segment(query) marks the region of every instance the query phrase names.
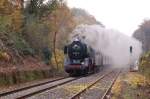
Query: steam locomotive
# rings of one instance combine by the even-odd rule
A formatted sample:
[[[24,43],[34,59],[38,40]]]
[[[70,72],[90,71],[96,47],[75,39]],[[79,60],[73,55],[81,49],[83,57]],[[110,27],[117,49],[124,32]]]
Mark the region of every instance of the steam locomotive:
[[[65,46],[64,50],[65,58],[64,65],[65,71],[71,75],[82,74],[84,74],[93,73],[99,69],[100,65],[103,65],[103,60],[101,59],[103,59],[101,54],[96,52],[94,49],[81,41],[77,39],[72,42],[73,43],[66,45],[68,46]],[[96,61],[97,60],[99,61]]]

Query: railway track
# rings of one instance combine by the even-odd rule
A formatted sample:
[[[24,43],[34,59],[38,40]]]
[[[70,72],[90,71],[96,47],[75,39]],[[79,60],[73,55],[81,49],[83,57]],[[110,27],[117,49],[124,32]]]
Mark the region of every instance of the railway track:
[[[101,80],[105,78],[111,78],[107,76],[110,76],[111,74],[113,78],[115,76],[116,72],[117,71],[111,71],[113,70],[106,71],[106,70],[101,72],[97,74],[96,74],[86,77],[84,77],[80,79],[73,81],[58,87],[54,88],[50,90],[48,90],[39,94],[26,98],[29,99],[89,99],[87,98],[82,98],[83,93],[85,92],[96,84]],[[93,98],[89,98],[92,99],[97,99],[95,98],[91,97]],[[113,73],[114,75],[112,75]]]
[[[107,99],[107,94],[108,96],[113,86],[121,72],[120,70],[119,72],[113,80],[109,87],[108,88],[105,92],[101,99]]]
[[[8,95],[14,93],[24,90],[35,87],[45,84],[59,80],[67,78],[68,77],[63,77],[55,79],[42,82],[35,84],[27,86],[26,86],[12,90],[7,91],[3,92],[0,93],[0,97]]]
[[[0,99],[23,99],[28,96],[40,93],[41,92],[48,90],[53,88],[64,84],[78,79],[80,78],[65,77],[61,77],[63,78],[54,79],[56,80],[51,80],[44,82],[29,86],[21,88],[14,90],[1,93],[0,94]]]
[[[117,71],[113,71],[111,72],[110,72],[102,76],[94,82],[79,92],[70,98],[71,99],[107,99],[107,96],[111,90],[112,87],[119,75],[121,71],[115,72]]]
[[[107,70],[104,70],[99,73],[95,74],[85,77],[81,77],[75,78],[71,77],[65,78],[61,78],[54,80],[49,81],[34,85],[15,90],[9,92],[3,93],[0,94],[0,99],[100,99],[100,98],[93,97],[92,94],[96,93],[99,95],[94,95],[102,98],[102,99],[106,99],[107,94],[110,92],[112,86],[117,78],[120,72],[116,71],[110,69],[110,70],[105,69]],[[101,89],[101,88],[106,90],[102,90],[93,91],[94,87],[98,87]],[[78,88],[78,87],[82,87],[84,88],[79,88],[80,89],[72,92],[73,88]],[[96,85],[101,84],[102,86],[100,87]],[[106,87],[108,88],[104,88],[104,84]],[[70,92],[68,92],[68,89],[70,89]],[[106,83],[109,82],[108,84]],[[100,93],[97,93],[98,92]]]
[[[46,90],[52,90],[58,87],[65,85],[74,81],[77,81],[78,79],[81,79],[85,77],[78,77],[78,78],[74,78],[74,79],[57,85],[50,88],[47,88],[46,90],[40,90],[41,91],[35,92],[35,93],[31,93],[31,94],[29,94],[19,97],[15,99],[26,99],[27,98],[27,99],[29,98],[29,99],[32,99],[32,96],[33,96],[39,93],[45,92]],[[91,76],[98,75],[98,74],[94,74],[87,77],[91,77]],[[51,97],[46,99],[51,99]],[[40,98],[43,99],[43,98]],[[52,98],[52,99],[54,99]],[[86,78],[86,77],[85,78]],[[45,99],[45,98],[44,98]]]

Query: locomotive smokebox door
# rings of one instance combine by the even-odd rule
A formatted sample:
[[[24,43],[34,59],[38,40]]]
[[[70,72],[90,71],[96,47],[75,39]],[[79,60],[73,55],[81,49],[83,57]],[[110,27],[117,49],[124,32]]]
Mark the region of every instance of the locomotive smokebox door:
[[[64,49],[64,54],[67,54],[68,50],[67,46],[65,46]]]

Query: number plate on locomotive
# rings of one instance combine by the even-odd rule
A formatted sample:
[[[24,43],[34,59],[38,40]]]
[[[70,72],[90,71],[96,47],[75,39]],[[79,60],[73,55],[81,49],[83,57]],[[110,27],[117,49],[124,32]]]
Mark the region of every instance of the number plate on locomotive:
[[[73,60],[73,63],[79,64],[80,62],[80,60]]]

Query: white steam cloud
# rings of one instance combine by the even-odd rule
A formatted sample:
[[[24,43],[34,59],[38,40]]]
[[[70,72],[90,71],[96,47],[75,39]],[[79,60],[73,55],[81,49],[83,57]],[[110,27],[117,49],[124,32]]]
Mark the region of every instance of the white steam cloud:
[[[138,60],[140,55],[142,52],[142,47],[141,43],[137,40],[133,38],[127,36],[117,31],[109,29],[106,29],[102,27],[99,25],[80,25],[76,27],[76,28],[73,32],[71,36],[71,39],[73,39],[77,34],[79,38],[81,38],[85,37],[86,38],[82,39],[83,41],[94,49],[98,52],[100,52],[104,55],[110,57],[112,61],[111,60],[111,65],[120,67],[129,66],[129,63],[133,63],[137,60]],[[130,46],[134,47],[133,48],[133,52],[134,53],[130,54]]]

